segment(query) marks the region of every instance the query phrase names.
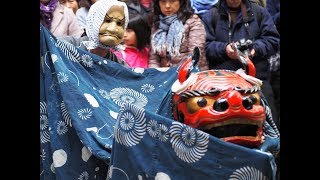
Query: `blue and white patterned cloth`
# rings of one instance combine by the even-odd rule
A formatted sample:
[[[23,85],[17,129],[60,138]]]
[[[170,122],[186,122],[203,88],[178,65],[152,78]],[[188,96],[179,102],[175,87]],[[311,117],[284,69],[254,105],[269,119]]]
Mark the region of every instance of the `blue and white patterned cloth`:
[[[233,144],[224,142],[201,131],[189,127],[171,119],[170,99],[171,95],[171,86],[177,78],[177,68],[161,68],[157,69],[127,68],[119,64],[95,55],[62,41],[57,40],[50,32],[41,25],[40,30],[40,141],[40,178],[46,180],[61,179],[65,180],[110,179],[120,180],[125,179],[237,179],[245,178],[250,179],[273,179],[275,174],[274,158],[270,152],[251,149]],[[279,138],[271,135],[271,141],[267,137],[266,142],[271,142],[270,147],[278,147]]]

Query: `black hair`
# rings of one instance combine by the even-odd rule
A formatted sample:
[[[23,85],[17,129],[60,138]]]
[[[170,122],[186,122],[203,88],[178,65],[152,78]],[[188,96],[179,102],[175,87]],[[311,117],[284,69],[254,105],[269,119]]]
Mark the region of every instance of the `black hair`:
[[[91,0],[78,0],[79,8],[84,7],[87,9],[89,9],[91,6],[92,5]]]
[[[135,4],[135,5],[139,5],[140,3],[140,1],[138,0],[125,0],[125,3],[131,3],[131,2]]]
[[[129,22],[128,23],[127,29],[131,29],[135,32],[137,41],[137,49],[141,50],[142,49],[150,44],[150,40],[151,30],[147,23],[141,15],[137,15],[135,16],[130,18]]]
[[[177,18],[184,24],[188,18],[189,19],[194,13],[194,11],[192,8],[189,0],[179,0],[180,2],[180,7],[177,13]],[[160,0],[154,0],[153,11],[152,18],[154,26],[156,29],[158,28],[160,23],[159,22],[160,20],[159,15],[161,15],[162,14],[159,3]]]

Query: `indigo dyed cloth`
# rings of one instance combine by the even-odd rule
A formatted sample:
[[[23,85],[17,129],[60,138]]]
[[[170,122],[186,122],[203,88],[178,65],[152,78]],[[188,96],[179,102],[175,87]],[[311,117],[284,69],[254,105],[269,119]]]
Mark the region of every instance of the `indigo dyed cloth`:
[[[41,63],[40,66],[40,90],[41,94],[40,109],[40,135],[41,147],[40,151],[41,157],[41,174],[44,179],[92,179],[99,175],[100,172],[104,172],[105,179],[108,168],[106,168],[110,160],[114,133],[114,128],[120,107],[123,102],[128,102],[142,108],[148,109],[152,112],[164,111],[158,108],[165,108],[170,110],[170,101],[165,100],[170,92],[171,86],[177,77],[176,68],[156,69],[128,69],[119,64],[89,53],[86,51],[76,48],[72,45],[58,40],[41,25],[40,42]],[[93,162],[97,160],[104,166],[100,167]],[[167,114],[168,118],[172,114]]]
[[[40,180],[69,180],[110,179],[118,180],[127,179],[227,179],[273,179],[275,172],[275,168],[273,156],[269,151],[271,149],[279,149],[279,139],[266,122],[265,126],[266,138],[263,150],[251,149],[222,141],[203,132],[192,128],[173,120],[170,104],[171,96],[171,86],[177,78],[177,68],[160,68],[156,69],[128,68],[109,60],[80,49],[66,42],[58,40],[41,25],[40,30],[40,159]]]
[[[250,149],[234,144],[225,142],[208,134],[180,123],[172,120],[131,104],[123,104],[119,114],[115,129],[111,163],[108,176],[112,179],[143,179],[186,180],[208,179],[229,180],[247,179],[254,180],[273,179],[275,170],[274,159],[272,155],[255,149]]]

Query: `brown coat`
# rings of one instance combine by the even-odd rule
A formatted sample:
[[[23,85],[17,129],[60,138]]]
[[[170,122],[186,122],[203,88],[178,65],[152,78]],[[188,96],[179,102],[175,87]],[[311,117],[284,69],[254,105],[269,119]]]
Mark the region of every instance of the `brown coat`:
[[[193,15],[186,21],[184,25],[185,31],[185,35],[180,47],[180,55],[178,56],[172,56],[170,62],[168,61],[166,57],[160,57],[160,55],[154,53],[152,47],[152,45],[149,52],[149,67],[157,68],[158,67],[167,67],[178,66],[184,62],[190,54],[192,54],[193,50],[196,46],[200,48],[200,59],[198,63],[198,65],[201,71],[206,70],[208,70],[208,63],[205,54],[205,46],[206,34],[204,26],[201,20],[197,15]],[[152,31],[152,35],[155,31],[153,27]]]

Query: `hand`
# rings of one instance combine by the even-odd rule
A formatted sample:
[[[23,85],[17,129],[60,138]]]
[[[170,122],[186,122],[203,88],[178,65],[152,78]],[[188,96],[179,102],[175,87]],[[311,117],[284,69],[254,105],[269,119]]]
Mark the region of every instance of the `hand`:
[[[252,48],[250,52],[251,58],[255,56],[255,50]]]
[[[236,51],[232,48],[231,44],[228,44],[226,47],[226,52],[228,57],[232,59],[238,59],[238,56]]]

